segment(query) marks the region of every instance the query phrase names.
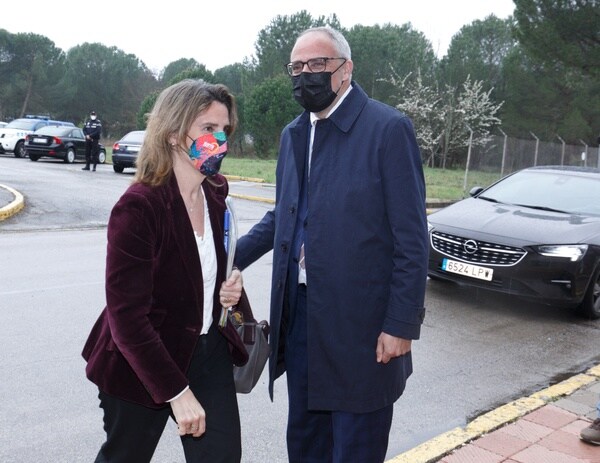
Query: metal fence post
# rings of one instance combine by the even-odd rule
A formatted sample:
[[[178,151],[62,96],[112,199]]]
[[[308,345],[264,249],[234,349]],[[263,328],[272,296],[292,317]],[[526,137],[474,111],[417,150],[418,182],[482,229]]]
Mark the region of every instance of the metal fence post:
[[[507,135],[503,130],[499,128],[499,131],[503,134],[504,138],[503,147],[502,157],[501,166],[501,170],[500,177],[502,178],[504,175],[505,162],[507,147]]]
[[[465,197],[467,184],[467,179],[469,167],[470,162],[472,145],[473,131],[469,126],[465,124],[468,129],[470,132],[469,142],[468,147],[468,151],[466,164],[464,180],[463,187],[463,197]]]
[[[534,158],[534,166],[537,166],[538,153],[539,145],[539,138],[532,132],[529,133],[536,139],[535,153]]]
[[[564,164],[565,146],[566,144],[564,140],[557,134],[557,138],[561,141],[562,145],[561,158],[561,164],[559,165],[563,166]]]
[[[587,167],[588,147],[588,146],[584,141],[580,139],[580,142],[585,146],[585,150],[583,158],[584,163],[584,167]]]

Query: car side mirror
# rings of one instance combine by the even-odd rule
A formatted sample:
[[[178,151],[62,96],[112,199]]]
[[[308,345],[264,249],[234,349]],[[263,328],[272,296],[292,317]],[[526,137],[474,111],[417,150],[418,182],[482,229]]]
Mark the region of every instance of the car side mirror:
[[[469,194],[471,197],[475,197],[476,196],[484,190],[484,188],[480,186],[476,186],[472,188],[471,188],[469,192]]]

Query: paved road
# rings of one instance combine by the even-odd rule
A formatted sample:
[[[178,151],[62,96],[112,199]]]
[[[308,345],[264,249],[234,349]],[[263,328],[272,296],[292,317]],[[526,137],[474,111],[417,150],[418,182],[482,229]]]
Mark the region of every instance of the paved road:
[[[0,156],[0,184],[9,184],[25,194],[26,209],[13,218],[0,223],[0,396],[4,398],[0,421],[0,462],[89,462],[102,437],[101,420],[93,386],[83,377],[83,362],[79,355],[84,338],[103,304],[103,274],[105,243],[105,225],[111,206],[131,180],[131,175],[115,175],[109,166],[100,166],[98,173],[81,172],[80,165],[67,166],[60,163],[38,163]],[[597,341],[600,323],[576,318],[571,312],[534,305],[429,281],[426,299],[427,312],[421,340],[414,344],[415,371],[402,398],[396,404],[388,458],[455,427],[465,425],[472,418],[503,403],[531,393],[600,362]],[[286,462],[284,440],[286,407],[285,378],[277,382],[275,404],[268,401],[264,379],[250,395],[239,396],[244,434],[244,463]],[[264,319],[267,315],[270,259],[269,255],[243,273],[255,311]],[[257,221],[271,205],[236,199],[241,234]],[[155,461],[162,462],[182,461],[179,445],[172,425],[161,440]],[[232,193],[238,188],[263,192],[269,187],[241,184],[231,184]]]

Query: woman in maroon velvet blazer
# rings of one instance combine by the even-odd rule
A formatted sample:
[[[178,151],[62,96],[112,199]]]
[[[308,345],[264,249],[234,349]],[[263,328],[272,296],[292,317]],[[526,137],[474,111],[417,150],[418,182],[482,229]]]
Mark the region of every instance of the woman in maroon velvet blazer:
[[[107,437],[95,461],[110,462],[149,462],[170,415],[177,422],[187,462],[239,462],[241,458],[240,424],[233,375],[233,364],[243,364],[248,356],[233,326],[217,327],[222,308],[235,305],[241,296],[242,278],[237,270],[224,282],[226,257],[223,241],[223,221],[228,188],[226,180],[218,172],[227,147],[226,136],[233,132],[237,123],[235,100],[226,87],[197,80],[185,80],[164,90],[158,98],[150,116],[143,145],[139,155],[135,180],[113,208],[109,221],[106,272],[106,306],[92,330],[83,351],[88,378],[98,386]]]

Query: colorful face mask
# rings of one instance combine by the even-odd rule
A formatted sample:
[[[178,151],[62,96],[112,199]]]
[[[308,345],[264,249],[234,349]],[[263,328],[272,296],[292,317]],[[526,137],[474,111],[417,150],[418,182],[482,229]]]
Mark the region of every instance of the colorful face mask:
[[[213,176],[219,172],[221,163],[227,152],[227,141],[225,132],[221,131],[202,135],[193,142],[189,149],[189,158],[193,161],[194,167],[207,177]]]

